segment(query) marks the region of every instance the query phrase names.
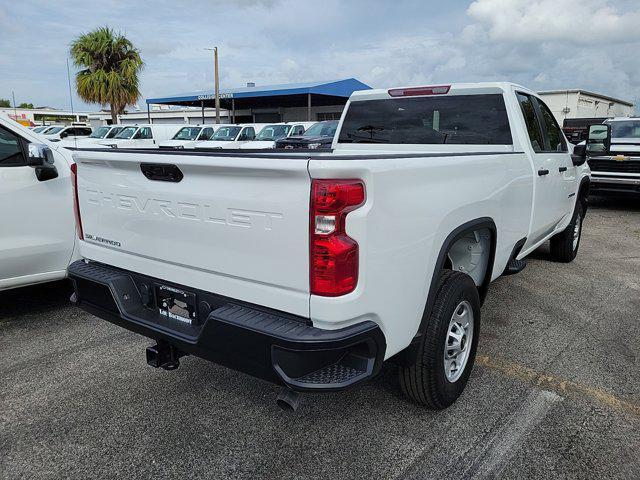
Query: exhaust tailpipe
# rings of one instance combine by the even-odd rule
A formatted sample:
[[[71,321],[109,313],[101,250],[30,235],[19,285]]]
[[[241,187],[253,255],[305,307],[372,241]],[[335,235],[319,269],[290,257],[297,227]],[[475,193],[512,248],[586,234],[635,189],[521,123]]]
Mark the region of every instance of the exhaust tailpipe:
[[[277,398],[277,404],[282,410],[289,411],[295,411],[299,408],[300,402],[301,397],[299,393],[285,387],[282,389]]]

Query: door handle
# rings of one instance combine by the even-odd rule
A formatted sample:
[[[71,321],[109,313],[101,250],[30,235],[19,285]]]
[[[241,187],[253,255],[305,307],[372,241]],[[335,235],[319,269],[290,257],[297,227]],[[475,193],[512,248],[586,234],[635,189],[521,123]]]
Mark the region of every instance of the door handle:
[[[560,168],[559,166],[559,171],[560,173],[565,172],[567,171],[567,167],[565,166],[561,166]]]
[[[539,169],[538,171],[538,175],[541,176],[543,176],[549,174],[549,170],[547,169]]]

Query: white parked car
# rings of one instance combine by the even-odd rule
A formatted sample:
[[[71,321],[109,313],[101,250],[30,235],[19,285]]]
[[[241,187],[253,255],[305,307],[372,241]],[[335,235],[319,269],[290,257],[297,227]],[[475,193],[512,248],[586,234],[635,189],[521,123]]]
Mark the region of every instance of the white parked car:
[[[74,125],[70,126],[61,126],[49,128],[41,134],[44,138],[52,142],[58,142],[64,140],[68,142],[72,142],[79,139],[86,138],[92,133],[92,128],[87,126],[81,126]]]
[[[262,124],[240,124],[238,125],[228,125],[217,127],[215,133],[209,140],[196,143],[194,148],[199,149],[237,149],[244,143],[253,140],[256,134],[256,130],[262,128]]]
[[[93,147],[98,147],[100,146],[114,148],[158,148],[158,143],[171,139],[184,125],[182,124],[144,124],[140,125],[122,125],[124,128],[112,138],[103,140]]]
[[[292,122],[290,123],[286,123],[270,124],[265,126],[261,129],[253,140],[240,145],[239,149],[258,149],[275,148],[276,141],[285,138],[292,136],[302,135],[308,127],[314,124],[314,122]]]
[[[90,147],[97,144],[103,140],[113,139],[125,126],[119,125],[106,125],[96,128],[88,137],[77,139],[72,139],[66,138],[61,141],[61,145],[66,147],[85,148]]]
[[[159,143],[159,148],[168,149],[186,149],[194,148],[196,142],[208,140],[213,136],[215,129],[213,125],[189,125],[181,128],[174,136],[171,140],[164,141]]]
[[[2,217],[0,231],[0,290],[65,278],[68,265],[75,257],[76,239],[74,221],[74,207],[70,177],[72,163],[71,152],[61,147],[59,143],[49,143],[38,134],[16,123],[4,115],[0,115],[0,204],[2,208]]]
[[[479,339],[482,303],[493,279],[523,270],[526,256],[550,240],[550,260],[570,263],[578,253],[590,179],[583,148],[572,153],[552,113],[535,92],[510,83],[471,83],[356,91],[346,105],[330,151],[228,153],[76,151],[81,254],[84,259],[69,266],[78,306],[158,342],[146,350],[149,365],[175,370],[182,355],[192,354],[287,387],[278,400],[295,409],[295,392],[340,390],[362,382],[379,373],[385,360],[398,363],[400,387],[413,401],[439,410],[452,404],[462,392],[471,372]]]

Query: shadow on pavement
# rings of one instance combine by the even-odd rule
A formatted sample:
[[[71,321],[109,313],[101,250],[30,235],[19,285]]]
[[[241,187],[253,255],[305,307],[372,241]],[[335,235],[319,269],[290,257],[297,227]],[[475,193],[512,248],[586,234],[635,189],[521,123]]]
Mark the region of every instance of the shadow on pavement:
[[[72,287],[68,280],[48,283],[27,287],[18,288],[2,292],[0,292],[0,320],[10,317],[32,314],[50,310],[68,305],[70,296],[72,292]]]

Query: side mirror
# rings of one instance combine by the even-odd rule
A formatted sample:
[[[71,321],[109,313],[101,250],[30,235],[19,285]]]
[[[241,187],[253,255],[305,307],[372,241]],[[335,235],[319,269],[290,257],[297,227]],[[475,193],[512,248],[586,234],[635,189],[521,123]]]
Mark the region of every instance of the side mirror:
[[[47,145],[31,143],[28,146],[28,152],[27,165],[35,168],[36,177],[37,177],[39,181],[46,181],[57,177],[58,173],[55,165],[53,153]]]
[[[607,153],[610,151],[611,139],[611,126],[608,124],[598,124],[594,125],[590,125],[588,131],[586,142],[586,150],[590,155],[597,154]]]
[[[586,161],[586,144],[578,144],[574,146],[573,154],[571,155],[572,159],[573,166],[579,166],[583,165]]]

